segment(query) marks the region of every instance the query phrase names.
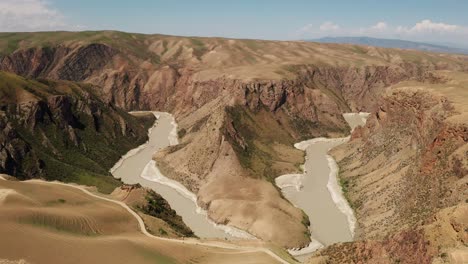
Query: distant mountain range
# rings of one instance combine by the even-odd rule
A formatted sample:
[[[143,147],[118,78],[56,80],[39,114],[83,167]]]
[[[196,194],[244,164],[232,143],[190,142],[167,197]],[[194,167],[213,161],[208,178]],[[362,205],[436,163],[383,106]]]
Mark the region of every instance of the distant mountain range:
[[[375,46],[379,47],[392,48],[409,49],[426,51],[444,53],[455,53],[468,54],[468,49],[457,48],[443,45],[439,45],[426,43],[409,41],[397,39],[386,39],[366,37],[324,37],[324,38],[308,40],[307,41],[319,42],[324,43],[342,43],[362,45]]]

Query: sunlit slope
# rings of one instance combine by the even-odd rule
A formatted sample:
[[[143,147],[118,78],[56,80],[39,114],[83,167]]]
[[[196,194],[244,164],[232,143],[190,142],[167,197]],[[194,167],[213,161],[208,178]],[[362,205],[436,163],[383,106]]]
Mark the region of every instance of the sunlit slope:
[[[121,206],[89,196],[80,190],[65,186],[41,182],[21,182],[0,180],[0,233],[2,237],[0,241],[0,259],[18,260],[23,259],[32,263],[275,263],[274,259],[263,253],[215,248],[204,246],[189,245],[149,238],[140,233],[138,223],[134,217]]]
[[[68,81],[52,81],[41,79],[29,79],[10,73],[0,71],[0,143],[1,147],[0,164],[0,173],[7,173],[22,179],[39,178],[51,180],[58,180],[96,186],[103,192],[112,192],[119,182],[112,177],[108,171],[123,153],[147,140],[147,127],[153,123],[152,118],[142,120],[130,115],[114,106],[106,104],[100,99],[92,85],[75,83]]]
[[[448,65],[463,67],[466,56],[433,53],[352,45],[315,43],[311,42],[283,41],[190,37],[182,37],[163,35],[150,35],[112,31],[87,31],[83,32],[49,32],[27,33],[0,33],[0,54],[7,55],[19,50],[32,49],[43,49],[43,52],[52,55],[57,47],[71,50],[92,44],[103,44],[112,48],[114,52],[122,53],[123,60],[128,60],[144,68],[168,65],[179,67],[190,65],[193,70],[199,71],[199,79],[205,79],[223,76],[234,78],[254,78],[265,79],[294,78],[296,69],[295,65],[338,66],[397,65],[407,63],[423,64],[432,63],[444,68]],[[142,59],[147,65],[142,65]]]

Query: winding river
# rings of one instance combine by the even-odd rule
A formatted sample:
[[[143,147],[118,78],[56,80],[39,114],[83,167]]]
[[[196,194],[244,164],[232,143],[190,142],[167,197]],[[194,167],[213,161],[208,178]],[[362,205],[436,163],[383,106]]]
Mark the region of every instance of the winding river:
[[[309,217],[312,242],[309,247],[299,250],[290,250],[290,253],[300,259],[304,259],[311,253],[317,249],[338,242],[350,241],[353,239],[355,224],[356,221],[352,210],[343,196],[341,189],[337,179],[338,168],[333,158],[327,154],[330,149],[348,141],[350,137],[332,139],[324,138],[317,138],[305,141],[295,144],[296,148],[306,151],[306,161],[304,165],[304,174],[292,174],[280,176],[276,179],[276,183],[281,189],[285,197],[295,205],[303,210]],[[364,113],[348,113],[343,115],[353,131],[355,127],[365,124],[368,114]]]
[[[349,140],[349,137],[336,139],[316,138],[295,144],[296,148],[306,151],[306,161],[304,165],[304,174],[293,174],[280,176],[276,179],[276,183],[281,189],[285,197],[309,216],[312,242],[309,247],[299,250],[290,250],[290,253],[300,260],[305,258],[318,248],[338,242],[351,241],[354,233],[355,219],[352,211],[342,194],[337,178],[338,167],[332,157],[327,154],[330,149]],[[198,207],[196,200],[196,195],[192,193],[181,184],[162,175],[152,157],[159,150],[168,146],[178,144],[177,135],[177,126],[174,119],[170,114],[161,112],[151,112],[158,118],[154,126],[149,129],[149,141],[141,146],[130,151],[119,160],[111,170],[112,175],[127,184],[138,184],[158,192],[183,219],[199,238],[219,238],[223,239],[244,238],[254,238],[247,233],[238,229],[222,225],[217,225],[208,218],[205,211]],[[364,125],[367,117],[365,113],[350,113],[343,116],[352,129],[360,125]]]
[[[248,233],[228,226],[218,225],[207,218],[206,212],[197,206],[196,201],[196,196],[179,183],[163,176],[156,167],[156,163],[152,160],[153,154],[159,150],[168,146],[178,144],[177,135],[177,126],[174,119],[170,114],[161,112],[151,112],[158,118],[154,126],[149,129],[149,138],[148,142],[137,148],[130,151],[119,160],[111,170],[114,177],[120,179],[127,184],[139,184],[144,187],[149,188],[160,194],[183,219],[187,226],[189,226],[196,235],[201,238],[220,238],[224,239],[243,238],[253,238]]]

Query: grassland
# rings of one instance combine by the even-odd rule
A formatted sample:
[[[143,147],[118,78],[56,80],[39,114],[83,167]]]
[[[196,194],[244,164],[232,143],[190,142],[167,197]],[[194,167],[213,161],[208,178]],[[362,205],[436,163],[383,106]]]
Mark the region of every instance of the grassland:
[[[226,123],[231,123],[238,135],[245,143],[241,144],[233,139],[232,136],[228,137],[232,144],[242,166],[252,171],[252,175],[259,175],[272,182],[274,181],[274,177],[286,173],[298,170],[299,168],[298,164],[302,164],[304,158],[302,152],[289,148],[295,143],[295,139],[280,124],[273,114],[264,110],[255,113],[240,106],[228,107],[226,111],[229,118],[232,122],[227,121]]]

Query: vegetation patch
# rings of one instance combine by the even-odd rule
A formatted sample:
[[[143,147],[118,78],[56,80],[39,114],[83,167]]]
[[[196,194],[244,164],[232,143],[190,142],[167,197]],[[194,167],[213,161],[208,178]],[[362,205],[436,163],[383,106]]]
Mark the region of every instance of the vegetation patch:
[[[153,216],[157,218],[161,219],[171,226],[172,229],[184,237],[194,237],[194,233],[190,228],[186,226],[181,217],[182,216],[177,215],[176,211],[172,209],[166,200],[154,191],[149,190],[146,198],[147,204],[142,206],[138,206],[138,210],[139,209],[146,214]],[[163,235],[165,235],[161,233],[167,233],[164,229],[158,231]]]
[[[341,187],[343,194],[343,195],[352,209],[355,210],[359,208],[362,204],[362,201],[360,200],[352,201],[354,200],[350,199],[350,193],[351,189],[356,185],[353,183],[352,183],[351,179],[344,179],[338,176],[337,174],[337,178],[339,179],[339,184]]]
[[[196,122],[195,123],[192,127],[191,126],[190,132],[198,132],[203,126],[207,121],[209,117],[210,116],[206,116],[202,118]]]
[[[294,149],[293,144],[297,141],[279,123],[274,114],[264,109],[254,112],[241,106],[235,106],[226,108],[227,117],[223,129],[225,135],[232,145],[242,166],[250,171],[253,177],[263,178],[271,182],[278,176],[285,173],[291,173],[297,171],[296,164],[304,163],[304,157],[301,151]],[[275,149],[275,145],[284,147],[282,148],[288,151],[288,157],[285,157],[284,153]]]
[[[185,130],[187,129],[181,128],[183,129],[179,129],[177,132],[179,140],[180,139],[181,139],[185,136],[187,131]]]
[[[205,45],[204,42],[196,38],[190,38],[190,41],[193,46],[192,45],[193,51],[193,53],[199,60],[208,50]]]
[[[109,171],[116,161],[129,150],[144,143],[147,139],[147,130],[154,122],[154,116],[145,116],[135,117],[116,107],[102,102],[95,93],[95,88],[89,85],[45,80],[36,81],[10,74],[0,72],[0,91],[0,95],[6,95],[0,99],[0,107],[6,111],[6,115],[0,117],[0,126],[11,126],[15,130],[3,139],[14,147],[17,154],[11,158],[7,158],[8,164],[4,169],[0,167],[0,171],[13,175],[21,180],[33,178],[42,178],[48,180],[58,180],[64,182],[72,182],[84,185],[96,186],[100,192],[109,193],[122,183],[113,178]],[[29,111],[22,111],[17,107],[21,102],[16,99],[18,94],[23,94],[22,99],[32,103],[32,108],[36,109],[34,116],[27,115]],[[53,96],[54,104],[49,101]]]
[[[298,133],[300,136],[300,141],[318,137],[328,137],[329,133],[337,133],[346,135],[348,132],[347,128],[341,128],[334,126],[329,126],[316,122],[298,117],[292,119],[291,123],[293,127]]]

